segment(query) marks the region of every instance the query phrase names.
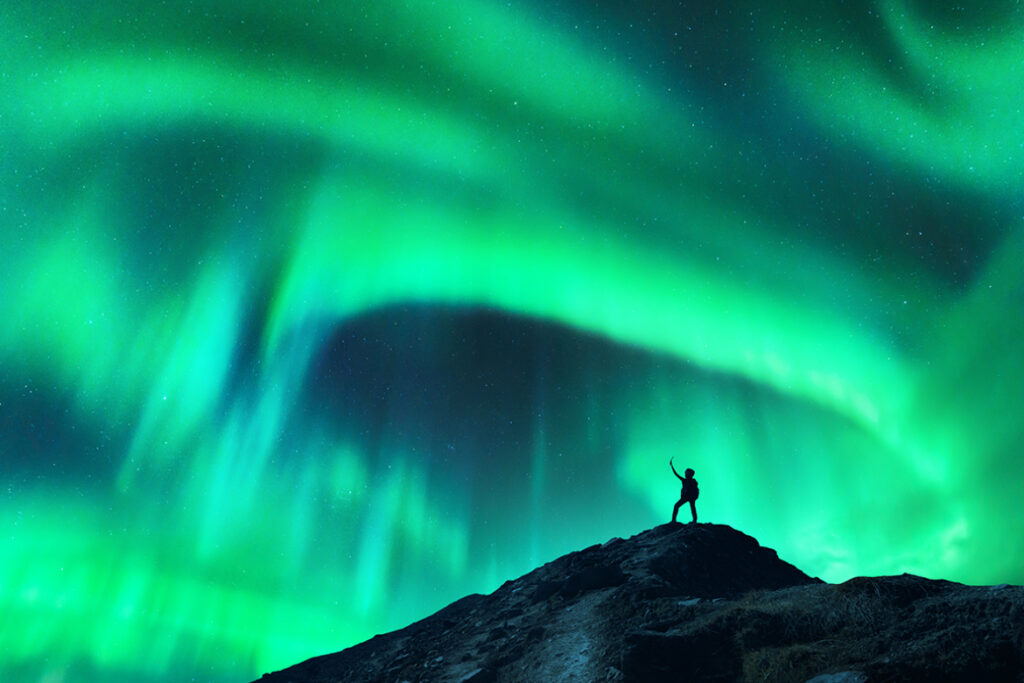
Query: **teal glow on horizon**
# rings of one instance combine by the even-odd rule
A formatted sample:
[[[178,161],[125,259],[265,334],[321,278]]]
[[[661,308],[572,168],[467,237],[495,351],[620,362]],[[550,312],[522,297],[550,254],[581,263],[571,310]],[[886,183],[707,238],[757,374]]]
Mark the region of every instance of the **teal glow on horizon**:
[[[485,592],[563,553],[667,521],[679,490],[667,460],[697,470],[700,520],[728,524],[754,536],[804,571],[828,580],[903,572],[973,583],[1023,583],[1024,403],[1024,123],[1021,112],[1024,11],[1012,2],[956,11],[896,0],[823,9],[810,3],[644,4],[446,2],[416,3],[72,3],[49,7],[18,0],[0,6],[0,400],[0,680],[242,681],[405,625],[470,592]]]

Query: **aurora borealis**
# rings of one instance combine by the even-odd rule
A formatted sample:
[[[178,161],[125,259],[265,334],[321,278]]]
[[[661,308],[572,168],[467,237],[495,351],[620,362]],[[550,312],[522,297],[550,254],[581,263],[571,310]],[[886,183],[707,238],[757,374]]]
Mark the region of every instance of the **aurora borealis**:
[[[36,3],[0,3],[0,679],[15,681],[240,681],[405,625],[470,592],[485,592],[563,553],[667,521],[679,490],[666,461],[697,470],[700,519],[733,525],[824,580],[904,572],[973,583],[1024,583],[1024,352],[1024,9],[1008,0],[967,8],[916,2],[610,3],[156,1]]]

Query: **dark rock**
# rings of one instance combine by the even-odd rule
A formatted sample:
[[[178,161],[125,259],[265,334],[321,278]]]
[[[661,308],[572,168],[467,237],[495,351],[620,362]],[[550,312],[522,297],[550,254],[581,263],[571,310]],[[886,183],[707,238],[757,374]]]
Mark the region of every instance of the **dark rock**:
[[[857,577],[837,585],[841,593],[847,596],[863,596],[884,597],[886,601],[895,607],[904,607],[920,599],[945,593],[956,589],[958,584],[946,581],[926,579],[915,575],[905,574],[899,576],[881,577]]]
[[[462,678],[458,679],[460,683],[492,683],[497,680],[497,675],[495,669],[485,667],[483,668],[477,668]]]
[[[540,581],[537,585],[532,594],[532,600],[534,603],[545,602],[554,595],[562,590],[563,581]]]
[[[652,632],[627,634],[625,654],[622,660],[622,671],[626,680],[658,682],[665,681],[695,680],[713,682],[739,680],[741,662],[735,643],[727,636],[714,628],[687,634],[667,634]]]
[[[619,566],[611,565],[593,565],[584,567],[577,573],[573,574],[562,583],[560,591],[565,597],[572,597],[582,592],[622,585],[626,580],[626,576]]]
[[[494,629],[488,634],[487,639],[491,641],[507,638],[509,634],[508,630],[502,627],[499,627]]]
[[[508,621],[520,616],[524,613],[523,609],[516,606],[515,608],[507,609],[501,611],[495,617],[497,621]]]
[[[330,683],[389,680],[495,683],[552,680],[677,681],[812,681],[816,683],[862,683],[872,681],[1024,681],[1024,588],[1008,585],[976,587],[908,575],[858,578],[834,586],[809,577],[748,536],[725,526],[704,524],[662,525],[628,539],[617,539],[566,555],[502,586],[490,595],[469,595],[424,620],[332,655],[317,657],[261,679],[270,683]]]
[[[806,683],[866,683],[868,677],[863,672],[855,671],[845,671],[829,674],[822,674],[808,680]]]

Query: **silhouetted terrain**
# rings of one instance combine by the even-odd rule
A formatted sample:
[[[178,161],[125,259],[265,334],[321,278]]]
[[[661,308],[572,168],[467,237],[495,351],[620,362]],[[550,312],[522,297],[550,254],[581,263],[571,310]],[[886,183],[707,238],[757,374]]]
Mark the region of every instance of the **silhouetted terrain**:
[[[978,587],[908,575],[853,579],[841,584],[826,584],[801,572],[753,539],[725,525],[668,525],[568,554],[500,587],[490,595],[471,594],[421,621],[334,654],[318,657],[261,678],[262,683],[333,683],[343,681],[457,681],[477,683],[515,681],[813,681],[817,683],[850,683],[864,681],[1024,681],[1024,588],[1006,585]]]

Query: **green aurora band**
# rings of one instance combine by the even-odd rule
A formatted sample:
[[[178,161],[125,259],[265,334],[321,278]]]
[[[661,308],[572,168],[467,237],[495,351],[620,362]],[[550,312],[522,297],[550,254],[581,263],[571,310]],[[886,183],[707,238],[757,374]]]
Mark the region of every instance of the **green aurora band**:
[[[737,526],[824,580],[903,571],[973,583],[1024,582],[1024,413],[1024,111],[1024,9],[1009,1],[940,12],[924,3],[740,3],[729,10],[650,3],[312,3],[236,2],[14,3],[0,5],[0,331],[0,677],[4,680],[242,680],[410,623],[468,592],[485,592],[559,554],[664,522],[677,495],[669,457],[698,471],[701,519]]]

